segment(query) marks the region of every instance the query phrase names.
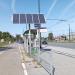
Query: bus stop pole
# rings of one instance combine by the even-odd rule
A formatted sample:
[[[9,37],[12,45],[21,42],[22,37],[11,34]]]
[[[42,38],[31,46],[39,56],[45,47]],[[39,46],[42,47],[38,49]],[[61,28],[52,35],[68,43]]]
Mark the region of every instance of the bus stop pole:
[[[37,35],[38,43],[38,62],[40,62],[40,29],[38,27],[37,31]]]
[[[30,23],[29,26],[29,53],[31,56],[31,34]]]

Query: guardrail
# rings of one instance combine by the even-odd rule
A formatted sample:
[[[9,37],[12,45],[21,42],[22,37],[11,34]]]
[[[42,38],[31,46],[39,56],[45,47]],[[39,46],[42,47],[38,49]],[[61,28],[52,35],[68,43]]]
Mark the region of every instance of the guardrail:
[[[54,75],[55,69],[53,65],[49,63],[45,60],[42,58],[38,56],[34,56],[34,58],[37,62],[38,61],[39,64],[47,71],[49,75]],[[39,58],[39,62],[38,60]]]

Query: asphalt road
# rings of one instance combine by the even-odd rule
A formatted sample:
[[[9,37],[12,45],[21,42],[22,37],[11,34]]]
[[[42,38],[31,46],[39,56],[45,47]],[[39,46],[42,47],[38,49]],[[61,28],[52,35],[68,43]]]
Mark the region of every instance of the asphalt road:
[[[61,47],[68,48],[75,49],[75,43],[57,43],[49,42],[48,45],[53,46]]]
[[[8,47],[0,48],[0,75],[24,75],[24,74],[21,62],[20,54],[17,44],[14,44],[10,45]]]
[[[50,49],[52,50],[48,51],[47,50],[42,52],[40,56],[43,60],[41,60],[42,64],[43,64],[45,69],[49,72],[50,72],[51,68],[50,68],[52,64],[53,68],[54,66],[54,73],[53,70],[51,71],[55,74],[51,74],[54,75],[75,75],[75,57],[73,57],[69,55],[72,54],[75,56],[75,49],[72,49],[60,47],[56,47],[52,45],[53,46],[49,46],[47,45],[42,47],[46,49]],[[69,52],[70,54],[68,54]],[[50,64],[50,65],[49,66],[49,64]]]
[[[20,53],[19,49],[19,45],[15,43],[16,44],[13,44],[3,48],[0,48],[0,75],[24,75],[24,72],[22,66]],[[49,67],[50,65],[48,64],[52,64],[53,67],[54,65],[55,71],[55,75],[74,75],[75,73],[74,69],[75,71],[75,58],[73,58],[60,54],[53,52],[50,51],[52,50],[49,51],[43,51],[40,56],[42,60],[41,59],[41,64],[43,64],[47,71],[50,71],[51,68]],[[67,43],[66,44],[64,43],[49,43],[49,45],[56,46],[66,47],[71,48],[71,47],[74,48],[75,43],[69,43],[71,44]],[[34,73],[34,69],[33,71],[30,72]],[[52,47],[48,47],[51,49],[52,49]],[[64,49],[62,48],[61,48],[62,50]],[[65,62],[62,62],[63,60]],[[38,72],[40,70],[39,68]],[[67,50],[69,50],[68,48]],[[62,61],[61,60],[62,58]],[[30,70],[30,67],[29,68]]]

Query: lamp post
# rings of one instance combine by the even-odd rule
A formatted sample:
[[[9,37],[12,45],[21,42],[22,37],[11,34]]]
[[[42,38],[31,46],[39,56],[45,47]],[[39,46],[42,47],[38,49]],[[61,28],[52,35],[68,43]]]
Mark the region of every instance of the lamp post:
[[[40,15],[40,0],[38,0],[38,12]]]
[[[70,23],[69,26],[69,43],[70,41],[70,35],[71,37],[70,32],[71,34],[70,29]]]
[[[67,20],[63,19],[45,19],[48,20],[55,20],[60,21],[67,22]],[[69,32],[68,30],[69,34],[68,32],[69,36],[69,43],[71,39],[71,37],[70,39],[71,35],[70,33],[71,33],[70,23],[68,26],[69,26]]]
[[[41,23],[39,29],[38,27],[39,31],[39,35],[40,37],[39,36],[40,44],[40,49],[41,47],[41,32],[40,31]],[[38,12],[40,15],[40,0],[38,0]]]
[[[41,39],[40,30],[41,24],[39,22],[39,26],[37,30],[38,42],[38,60],[37,58],[38,62],[40,62],[40,50],[41,42],[40,44]],[[38,14],[40,14],[40,0],[37,0],[38,2],[37,1],[38,5],[37,4],[38,7]]]

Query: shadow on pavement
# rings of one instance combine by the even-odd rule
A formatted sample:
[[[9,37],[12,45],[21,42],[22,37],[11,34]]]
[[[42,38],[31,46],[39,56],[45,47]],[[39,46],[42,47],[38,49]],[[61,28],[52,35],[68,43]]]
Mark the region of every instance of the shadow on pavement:
[[[41,48],[41,50],[40,48],[41,54],[45,52],[50,52],[52,50],[50,49]]]
[[[0,51],[6,51],[10,49],[14,49],[11,47],[0,47]]]
[[[51,49],[46,48],[42,48],[39,50],[44,51],[51,51]]]

